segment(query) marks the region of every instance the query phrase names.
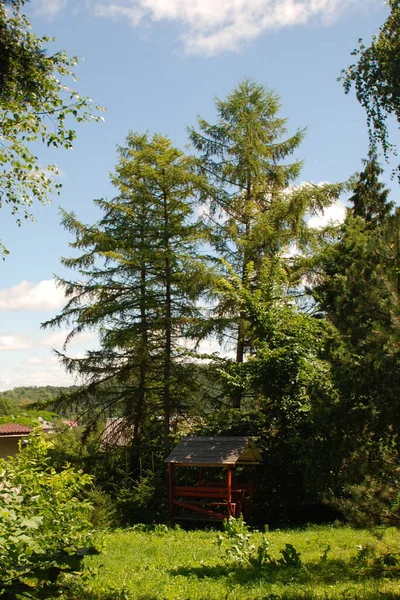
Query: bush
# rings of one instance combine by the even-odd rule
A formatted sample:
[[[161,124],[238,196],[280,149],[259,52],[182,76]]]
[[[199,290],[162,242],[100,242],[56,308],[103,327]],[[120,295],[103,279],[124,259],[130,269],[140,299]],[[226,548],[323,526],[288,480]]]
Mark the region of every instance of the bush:
[[[135,445],[124,447],[117,446],[105,447],[100,446],[102,426],[99,422],[97,431],[86,432],[80,427],[61,431],[54,439],[54,445],[49,455],[53,466],[58,472],[67,462],[92,475],[94,486],[88,496],[95,508],[92,521],[96,528],[131,525],[141,522],[151,523],[165,520],[168,514],[167,505],[168,496],[165,475],[165,467],[162,453],[155,452],[155,448],[162,448],[162,443],[156,432],[152,430],[154,447],[144,439],[139,448]]]
[[[165,484],[162,478],[162,473],[158,472],[154,473],[146,471],[141,478],[135,479],[127,477],[122,480],[119,488],[115,487],[112,493],[113,500],[122,525],[141,523],[145,523],[150,524],[159,521],[164,521],[167,513],[166,501],[167,497],[166,493]]]
[[[298,568],[302,567],[301,555],[292,544],[287,543],[280,552],[283,557],[276,561],[269,552],[269,543],[264,533],[258,546],[254,545],[254,537],[249,528],[244,521],[242,517],[237,519],[231,518],[223,521],[223,534],[219,535],[217,540],[220,547],[224,547],[226,556],[233,566],[237,565],[241,567],[249,565],[255,569],[260,569],[267,566],[272,567],[291,567]]]
[[[48,451],[52,443],[35,433],[29,440],[27,447],[9,460],[0,459],[0,596],[12,600],[21,596],[34,599],[56,597],[67,583],[63,573],[80,573],[83,556],[97,552],[91,547],[93,543],[90,520],[92,508],[88,500],[80,499],[83,491],[91,482],[91,478],[67,466],[57,473],[49,464]]]
[[[118,523],[118,516],[114,502],[110,495],[98,488],[94,487],[87,492],[87,497],[94,509],[91,516],[91,522],[93,527],[98,530],[104,530],[117,525]]]
[[[351,456],[343,475],[344,480],[348,479],[349,483],[345,487],[345,497],[331,499],[332,504],[340,509],[346,518],[352,525],[362,527],[373,527],[381,524],[400,527],[400,444],[398,436],[387,439],[381,439],[376,442],[368,441]]]

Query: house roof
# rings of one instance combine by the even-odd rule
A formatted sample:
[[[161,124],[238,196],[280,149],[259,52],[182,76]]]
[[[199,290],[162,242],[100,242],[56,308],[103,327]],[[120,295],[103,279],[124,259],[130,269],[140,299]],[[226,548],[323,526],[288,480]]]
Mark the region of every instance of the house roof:
[[[0,436],[19,435],[28,435],[33,429],[33,427],[22,425],[15,423],[7,423],[0,426]]]
[[[53,433],[55,429],[55,427],[54,423],[50,422],[39,416],[38,418],[42,431],[48,433]]]
[[[185,466],[216,466],[242,464],[258,464],[261,460],[261,455],[254,442],[250,437],[224,437],[184,437],[165,460],[165,462]]]
[[[78,422],[75,420],[69,420],[63,419],[62,422],[63,424],[68,426],[70,428],[76,427],[78,426]]]
[[[126,446],[130,444],[132,440],[132,427],[125,418],[108,418],[104,430],[103,430],[101,443],[102,447],[109,446]]]

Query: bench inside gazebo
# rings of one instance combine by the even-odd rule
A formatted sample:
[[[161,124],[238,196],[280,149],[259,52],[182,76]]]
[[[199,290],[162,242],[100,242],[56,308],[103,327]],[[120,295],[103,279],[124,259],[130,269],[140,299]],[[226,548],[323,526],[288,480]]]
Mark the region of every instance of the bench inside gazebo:
[[[248,437],[184,437],[165,460],[168,464],[169,476],[169,504],[171,521],[184,520],[197,520],[220,521],[226,518],[243,516],[247,518],[252,501],[254,490],[254,482],[233,482],[232,469],[237,466],[244,465],[255,465],[260,463],[261,456],[253,440]],[[176,481],[177,468],[199,468],[199,481],[190,485],[178,485]],[[207,475],[215,469],[223,469],[219,479],[206,480]]]

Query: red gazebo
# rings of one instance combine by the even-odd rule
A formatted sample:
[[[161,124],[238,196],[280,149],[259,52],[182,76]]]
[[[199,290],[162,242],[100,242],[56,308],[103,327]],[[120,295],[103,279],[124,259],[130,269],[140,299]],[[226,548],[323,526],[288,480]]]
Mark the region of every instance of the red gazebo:
[[[168,464],[169,476],[169,504],[171,521],[184,520],[201,520],[218,521],[231,517],[237,518],[242,514],[247,518],[254,491],[254,482],[234,482],[232,476],[232,468],[241,465],[255,465],[260,463],[261,456],[253,440],[248,437],[184,437],[165,460]],[[198,482],[190,486],[176,484],[176,468],[199,468],[200,472]],[[210,468],[222,469],[226,470],[226,477],[216,481],[209,481],[204,478],[204,472]]]

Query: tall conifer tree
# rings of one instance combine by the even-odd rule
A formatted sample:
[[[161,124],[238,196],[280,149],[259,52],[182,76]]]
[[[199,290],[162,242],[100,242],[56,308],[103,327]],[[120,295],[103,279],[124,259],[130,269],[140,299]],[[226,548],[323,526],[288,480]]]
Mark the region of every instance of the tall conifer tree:
[[[216,124],[211,124],[198,117],[198,130],[190,129],[191,142],[201,155],[203,171],[207,174],[210,185],[203,195],[203,201],[208,204],[210,218],[214,227],[214,244],[217,251],[230,265],[244,283],[249,264],[255,264],[255,285],[264,257],[271,258],[285,252],[292,243],[305,244],[310,235],[305,220],[306,215],[327,205],[341,192],[341,186],[318,185],[291,186],[301,173],[302,161],[285,162],[299,146],[305,134],[304,129],[287,138],[287,120],[279,116],[280,98],[262,85],[245,79],[223,100],[216,101],[218,119]],[[236,362],[243,362],[248,344],[245,314],[230,304],[219,302],[216,322],[222,332],[227,332],[227,323],[231,328],[230,334],[236,339]],[[241,394],[240,390],[232,395],[232,407],[241,407]]]
[[[329,239],[323,239],[320,248],[313,257],[315,278],[311,292],[326,319],[335,325],[336,333],[333,337],[331,358],[342,398],[341,408],[346,415],[346,425],[349,443],[354,448],[369,435],[375,439],[399,431],[400,404],[397,400],[399,396],[400,354],[400,283],[398,270],[400,251],[400,211],[391,212],[393,205],[388,199],[389,192],[378,179],[381,170],[376,162],[368,162],[360,176],[351,199],[352,207],[348,209],[344,223],[332,231]]]
[[[355,217],[359,216],[368,224],[375,227],[383,224],[385,220],[393,209],[394,204],[388,200],[389,191],[379,179],[380,175],[383,175],[383,171],[376,158],[372,156],[367,160],[363,160],[364,169],[359,175],[358,181],[355,186],[353,195],[351,196],[350,201],[353,205],[352,212]]]
[[[112,180],[119,193],[114,199],[95,201],[104,216],[94,225],[82,225],[73,214],[63,213],[63,225],[77,237],[70,246],[84,252],[77,258],[62,259],[63,264],[78,271],[80,277],[75,281],[59,280],[70,300],[59,315],[44,325],[50,327],[72,322],[73,328],[66,341],[66,346],[74,335],[83,330],[94,328],[100,333],[100,348],[79,359],[61,353],[61,358],[68,371],[81,375],[87,385],[84,394],[96,392],[95,404],[98,410],[114,403],[124,406],[124,415],[132,425],[136,441],[140,440],[144,424],[151,415],[163,414],[164,432],[164,450],[168,451],[171,415],[186,403],[193,383],[190,379],[191,364],[185,360],[185,349],[182,339],[188,337],[188,328],[201,314],[195,303],[203,287],[206,267],[199,254],[199,245],[204,229],[194,221],[192,204],[202,181],[194,172],[194,160],[172,146],[168,139],[160,135],[149,136],[130,133],[125,147],[119,149],[119,162]]]

